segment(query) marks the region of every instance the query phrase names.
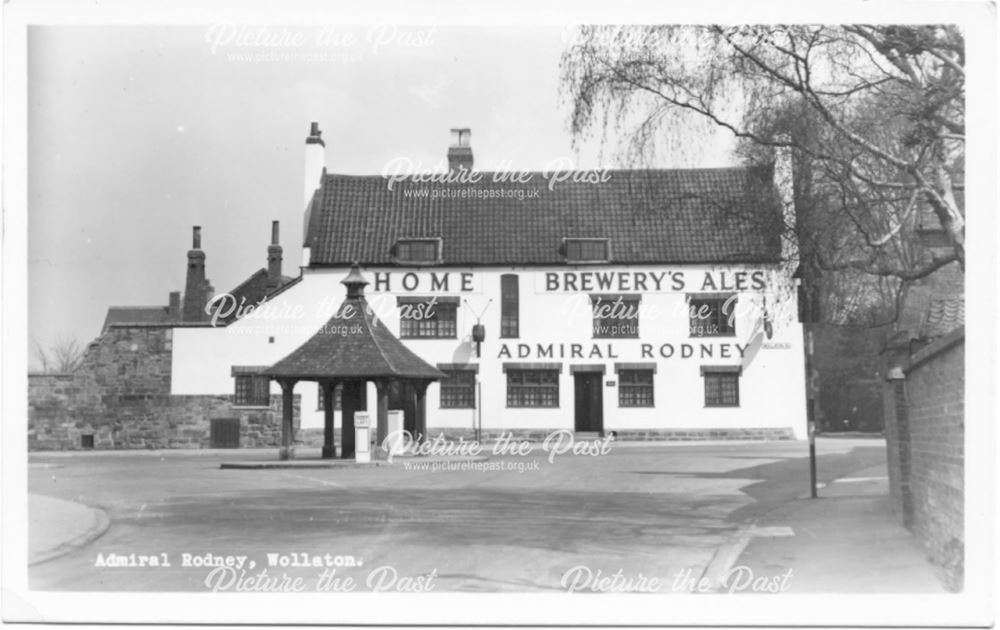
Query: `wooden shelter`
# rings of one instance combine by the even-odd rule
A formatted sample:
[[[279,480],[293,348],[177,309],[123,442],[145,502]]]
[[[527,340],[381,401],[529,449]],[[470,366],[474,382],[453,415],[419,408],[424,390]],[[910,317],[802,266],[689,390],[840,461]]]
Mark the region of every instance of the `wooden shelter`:
[[[261,373],[281,385],[283,410],[280,459],[294,459],[293,395],[295,384],[300,381],[315,381],[322,388],[324,404],[324,458],[336,457],[334,438],[334,388],[342,384],[342,434],[341,457],[354,457],[354,412],[365,409],[366,384],[370,381],[375,384],[377,393],[376,445],[382,445],[387,435],[389,395],[390,387],[405,385],[415,395],[414,418],[408,424],[417,440],[426,436],[426,391],[429,384],[444,377],[444,373],[426,362],[403,344],[375,315],[363,293],[367,283],[356,262],[342,282],[348,291],[345,300],[326,324],[297,349]]]

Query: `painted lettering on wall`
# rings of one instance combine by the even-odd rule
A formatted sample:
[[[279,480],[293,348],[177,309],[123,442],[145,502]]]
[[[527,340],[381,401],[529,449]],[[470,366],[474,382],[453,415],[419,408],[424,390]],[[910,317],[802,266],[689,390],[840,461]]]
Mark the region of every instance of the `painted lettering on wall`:
[[[613,343],[534,343],[501,344],[496,359],[616,359],[620,358],[663,359],[743,359],[749,344],[719,342],[717,343],[666,343],[660,344],[642,343],[636,348],[634,344],[629,344],[630,352],[625,352]]]
[[[479,287],[473,272],[436,272],[422,273],[412,272],[398,273],[377,271],[373,273],[374,279],[372,287],[373,292],[411,292],[426,293],[453,292],[474,293],[479,292]]]
[[[761,291],[767,287],[766,272],[762,270],[722,270],[698,272],[674,271],[559,271],[544,272],[541,288],[544,292],[598,292],[602,291],[625,292],[670,292],[693,291],[721,292],[736,291]]]

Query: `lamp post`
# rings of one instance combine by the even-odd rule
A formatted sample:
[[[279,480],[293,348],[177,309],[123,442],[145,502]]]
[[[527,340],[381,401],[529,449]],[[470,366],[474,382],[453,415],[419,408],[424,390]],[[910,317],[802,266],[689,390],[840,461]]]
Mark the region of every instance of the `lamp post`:
[[[816,428],[816,391],[814,373],[814,324],[820,321],[820,307],[818,279],[822,274],[812,265],[807,271],[801,263],[793,276],[797,286],[798,317],[803,326],[805,366],[806,409],[808,432],[810,467],[810,484],[811,498],[817,498],[817,469],[815,440]]]

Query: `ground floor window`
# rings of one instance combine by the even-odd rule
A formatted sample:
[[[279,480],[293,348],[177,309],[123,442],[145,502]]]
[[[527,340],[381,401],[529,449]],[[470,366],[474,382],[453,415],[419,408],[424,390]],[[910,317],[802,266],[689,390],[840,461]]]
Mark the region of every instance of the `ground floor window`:
[[[618,379],[619,407],[654,407],[654,400],[653,369],[625,369],[618,372]]]
[[[270,406],[270,378],[261,375],[254,369],[243,369],[234,367],[232,374],[234,378],[235,388],[233,405],[238,406]]]
[[[554,369],[508,369],[507,374],[507,407],[559,407],[559,371]]]
[[[440,408],[475,408],[475,372],[471,370],[444,370],[447,377],[440,382]]]
[[[705,407],[739,407],[739,389],[741,372],[739,367],[729,366],[712,367],[704,366],[701,369],[704,381]]]

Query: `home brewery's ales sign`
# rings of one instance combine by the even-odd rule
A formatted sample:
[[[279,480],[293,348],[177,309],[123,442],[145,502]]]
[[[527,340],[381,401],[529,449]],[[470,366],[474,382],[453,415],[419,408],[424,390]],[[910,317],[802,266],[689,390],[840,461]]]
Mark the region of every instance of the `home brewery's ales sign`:
[[[536,285],[540,292],[630,292],[649,293],[694,291],[699,292],[725,292],[762,291],[767,287],[766,272],[762,270],[678,271],[655,271],[574,270],[570,271],[549,271],[538,274]]]
[[[531,272],[535,277],[535,288],[537,293],[566,293],[619,292],[652,293],[685,292],[729,292],[762,291],[768,287],[766,270],[752,270],[655,271],[649,270],[576,270]],[[376,292],[405,293],[481,293],[483,273],[464,271],[395,272],[390,271],[375,271],[371,291]]]

